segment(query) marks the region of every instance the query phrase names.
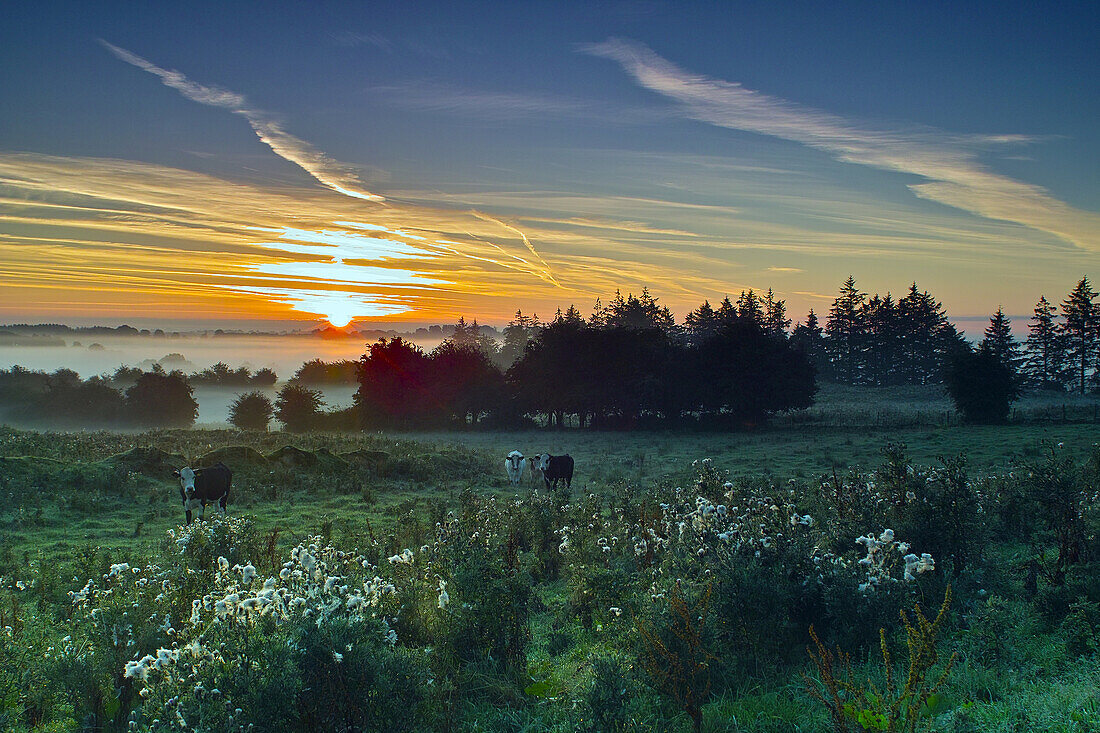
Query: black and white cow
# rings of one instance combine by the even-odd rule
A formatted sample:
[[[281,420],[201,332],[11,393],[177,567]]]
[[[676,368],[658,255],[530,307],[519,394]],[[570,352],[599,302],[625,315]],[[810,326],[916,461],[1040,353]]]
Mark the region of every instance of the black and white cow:
[[[505,463],[507,473],[510,483],[514,486],[518,486],[522,477],[525,466],[525,460],[523,455],[519,450],[514,450],[507,455]]]
[[[548,454],[542,454],[541,458],[540,467],[547,490],[555,488],[559,480],[565,480],[567,487],[571,488],[571,482],[574,470],[574,459],[567,454],[560,456],[552,456]]]
[[[205,505],[217,502],[224,516],[231,483],[232,474],[229,468],[220,462],[210,467],[194,469],[187,467],[174,471],[174,476],[178,477],[180,482],[180,494],[185,511],[187,525],[192,522],[194,508],[201,507],[202,512],[201,519],[205,517]]]

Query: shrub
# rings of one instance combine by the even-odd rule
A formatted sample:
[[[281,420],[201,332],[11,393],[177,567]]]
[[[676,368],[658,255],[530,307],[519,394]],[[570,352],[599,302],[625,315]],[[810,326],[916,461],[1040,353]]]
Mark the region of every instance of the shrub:
[[[301,685],[298,694],[299,728],[307,730],[362,731],[400,731],[420,729],[417,710],[426,689],[426,670],[414,653],[393,646],[384,640],[389,628],[376,619],[353,621],[341,619],[321,625],[306,621],[295,634],[297,649],[296,663],[300,672]]]
[[[188,427],[194,423],[198,414],[198,405],[193,396],[193,389],[181,372],[166,374],[150,372],[140,376],[135,384],[126,390],[125,395],[127,418],[135,424],[144,427]]]
[[[279,391],[275,404],[275,416],[290,432],[304,432],[314,428],[320,414],[320,409],[323,403],[320,392],[296,383],[288,383]]]
[[[241,429],[266,431],[269,423],[274,415],[274,408],[270,399],[262,393],[257,391],[253,391],[238,396],[230,406],[228,421],[233,425]]]
[[[1007,423],[1011,403],[1019,397],[1019,388],[1014,372],[991,351],[983,349],[975,352],[966,347],[954,351],[951,355],[946,374],[946,383],[948,392],[966,421],[973,423]]]

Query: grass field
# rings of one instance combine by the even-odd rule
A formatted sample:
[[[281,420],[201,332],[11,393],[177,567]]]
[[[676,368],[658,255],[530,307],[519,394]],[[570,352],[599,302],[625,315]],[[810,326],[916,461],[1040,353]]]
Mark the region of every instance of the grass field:
[[[864,411],[881,417],[842,429],[828,423],[853,408],[850,394],[835,390],[819,420],[782,421],[745,433],[594,433],[575,431],[428,433],[392,435],[251,433],[232,430],[179,430],[132,434],[104,432],[45,433],[0,429],[0,621],[47,608],[46,601],[21,600],[13,582],[47,571],[64,580],[91,557],[101,566],[159,556],[183,517],[172,468],[221,458],[235,471],[230,516],[248,516],[258,536],[272,542],[271,557],[281,556],[313,534],[350,551],[381,537],[381,555],[424,542],[434,521],[463,505],[470,493],[518,507],[539,507],[526,476],[518,492],[506,482],[502,458],[508,451],[568,453],[577,459],[572,498],[575,513],[590,492],[612,503],[626,496],[666,496],[674,485],[700,492],[698,459],[710,458],[716,475],[784,487],[791,478],[804,494],[789,501],[820,505],[820,478],[880,468],[886,445],[905,443],[913,466],[929,466],[964,453],[971,477],[1018,471],[1021,461],[1038,461],[1056,445],[1069,462],[1082,464],[1100,438],[1100,426],[1091,422],[1027,422],[987,427],[919,422],[939,409],[927,390],[907,401],[894,390],[892,404],[877,403]],[[1014,570],[1033,549],[1005,540],[989,551],[982,569],[960,578],[950,643],[961,654],[940,709],[926,721],[939,731],[1100,730],[1100,660],[1100,598],[1079,601],[1065,619],[1018,599],[1023,578]],[[457,730],[689,729],[691,720],[648,687],[635,661],[636,626],[607,617],[591,626],[576,617],[583,564],[536,581],[527,614],[530,638],[519,679],[475,665],[451,667],[447,677],[464,702],[451,701],[450,726]],[[702,713],[703,731],[829,730],[828,716],[806,694],[798,654],[786,661],[759,659],[730,676]],[[593,722],[581,714],[603,683],[597,658],[624,665],[621,683],[635,727]],[[58,644],[62,632],[46,625],[29,649]],[[3,676],[16,662],[0,656],[0,699],[15,699]],[[876,675],[873,651],[856,659],[858,674]],[[18,725],[0,712],[9,729],[30,729],[26,712]],[[454,598],[463,597],[458,578],[447,575]],[[1083,417],[1091,402],[1074,405]],[[439,576],[428,573],[429,592]]]
[[[877,467],[887,443],[905,442],[915,463],[932,466],[939,458],[965,454],[974,473],[1009,471],[1017,459],[1036,455],[1043,444],[1062,444],[1080,454],[1100,439],[1100,427],[1090,424],[1049,425],[957,426],[879,429],[802,426],[730,434],[600,433],[569,431],[415,433],[392,437],[374,435],[254,433],[226,430],[160,431],[146,434],[100,433],[47,434],[0,429],[1,482],[29,482],[37,488],[17,498],[11,490],[0,515],[0,528],[7,547],[61,557],[83,543],[115,547],[139,548],[182,520],[176,483],[167,470],[135,472],[114,456],[147,445],[195,462],[214,449],[243,445],[268,453],[285,446],[342,453],[359,450],[384,450],[391,458],[385,467],[366,468],[341,462],[307,468],[227,462],[235,472],[231,511],[255,513],[260,528],[284,530],[283,543],[317,531],[323,522],[332,522],[348,536],[364,530],[368,522],[383,523],[425,498],[453,500],[463,488],[502,495],[512,494],[503,470],[503,458],[509,451],[567,453],[577,460],[573,491],[603,493],[624,482],[645,485],[671,481],[688,484],[695,459],[710,458],[731,476],[811,479],[838,470]],[[525,475],[521,490],[529,493],[532,485]],[[57,481],[67,485],[65,489],[51,488]]]

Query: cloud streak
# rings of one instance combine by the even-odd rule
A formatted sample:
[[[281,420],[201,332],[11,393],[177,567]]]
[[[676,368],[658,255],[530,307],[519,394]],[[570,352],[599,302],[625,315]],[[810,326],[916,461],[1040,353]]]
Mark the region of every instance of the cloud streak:
[[[925,180],[907,185],[916,196],[988,218],[1010,222],[1054,235],[1086,251],[1100,251],[1100,215],[1075,209],[1051,196],[1045,189],[997,174],[979,164],[975,149],[992,144],[1010,144],[1027,140],[1020,136],[952,136],[935,130],[871,129],[849,119],[748,89],[739,84],[688,72],[639,43],[615,38],[581,47],[580,51],[615,61],[642,86],[680,103],[689,117],[716,126],[777,137],[829,153],[841,161],[918,176]]]
[[[344,195],[374,202],[384,202],[384,197],[364,190],[352,167],[334,160],[305,141],[290,134],[266,112],[250,106],[243,95],[217,87],[201,85],[192,81],[180,72],[162,68],[129,51],[99,38],[101,44],[119,59],[160,78],[164,85],[177,91],[185,97],[198,103],[227,110],[245,118],[261,141],[270,147],[275,154],[298,166],[323,185]]]

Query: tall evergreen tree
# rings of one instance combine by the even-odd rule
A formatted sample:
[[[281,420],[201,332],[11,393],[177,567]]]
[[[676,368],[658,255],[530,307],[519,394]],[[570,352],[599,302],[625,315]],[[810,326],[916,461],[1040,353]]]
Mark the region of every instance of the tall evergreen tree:
[[[534,336],[536,328],[531,317],[522,314],[521,310],[517,310],[516,314],[503,331],[503,340],[495,362],[502,370],[506,370],[517,360],[521,358],[529,342]]]
[[[719,305],[715,312],[720,324],[729,324],[735,322],[738,317],[738,310],[727,295]]]
[[[948,354],[960,346],[961,338],[956,329],[948,321],[942,304],[926,291],[921,291],[914,282],[905,297],[898,301],[898,315],[901,328],[899,336],[899,369],[904,382],[915,384],[929,384],[942,382],[944,367]]]
[[[901,329],[898,308],[890,293],[883,297],[876,294],[863,307],[863,319],[866,331],[865,357],[866,371],[863,381],[870,384],[883,385],[905,381],[897,368]]]
[[[1083,277],[1061,306],[1063,319],[1060,329],[1065,341],[1067,359],[1071,377],[1070,383],[1071,389],[1076,388],[1083,395],[1086,390],[1086,382],[1090,369],[1094,368],[1100,337],[1100,307],[1095,301],[1097,293],[1093,291],[1087,277]]]
[[[1021,346],[1011,332],[1011,322],[1004,313],[1003,308],[999,306],[997,312],[991,317],[989,326],[985,330],[981,348],[991,354],[1000,361],[1015,375],[1019,373],[1021,362]]]
[[[1057,315],[1056,307],[1043,296],[1035,306],[1033,315],[1029,323],[1029,333],[1026,343],[1027,355],[1024,368],[1029,382],[1040,389],[1055,389],[1060,390],[1064,387],[1062,379],[1065,361],[1065,351],[1063,339],[1056,319]]]
[[[827,363],[824,345],[824,333],[817,316],[812,307],[807,315],[805,324],[800,323],[793,329],[790,340],[791,345],[805,354],[818,375],[823,372]]]
[[[764,314],[763,305],[761,300],[751,288],[747,291],[742,291],[737,301],[737,312],[739,317],[760,326],[764,325]]]
[[[698,343],[717,332],[720,322],[718,315],[707,300],[697,308],[685,316],[685,328],[692,343]]]
[[[853,276],[849,276],[841,287],[840,293],[830,309],[825,329],[826,337],[826,351],[834,378],[845,384],[856,384],[861,375],[865,334],[862,315],[866,295],[858,290]]]
[[[788,329],[792,321],[786,317],[786,306],[785,301],[775,299],[773,291],[770,287],[763,301],[763,322],[764,330],[771,335],[786,338]]]

